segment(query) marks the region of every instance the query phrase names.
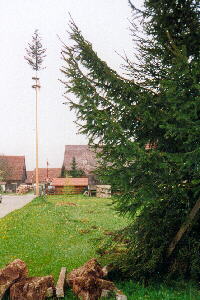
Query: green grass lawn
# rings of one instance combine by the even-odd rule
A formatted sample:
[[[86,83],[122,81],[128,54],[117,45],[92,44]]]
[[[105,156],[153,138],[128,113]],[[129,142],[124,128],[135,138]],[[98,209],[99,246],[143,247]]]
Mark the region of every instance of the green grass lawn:
[[[66,266],[68,271],[80,266],[92,257],[97,257],[96,250],[100,243],[106,238],[108,234],[114,230],[125,226],[129,222],[117,215],[111,206],[111,200],[91,197],[75,196],[51,196],[44,198],[37,198],[23,208],[11,213],[0,220],[0,269],[17,257],[26,262],[30,276],[42,276],[52,274],[57,281],[61,266]],[[183,287],[169,288],[163,286],[146,288],[139,284],[127,282],[117,284],[127,295],[128,299],[137,300],[142,299],[157,300],[169,300],[176,299],[191,300],[200,299],[200,294],[197,288],[193,287],[189,284]],[[69,294],[66,299],[73,299],[73,295]]]

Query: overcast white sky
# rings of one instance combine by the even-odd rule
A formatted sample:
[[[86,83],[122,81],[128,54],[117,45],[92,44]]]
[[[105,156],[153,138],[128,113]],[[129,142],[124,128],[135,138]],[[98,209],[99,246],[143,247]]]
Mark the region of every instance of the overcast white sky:
[[[77,129],[74,123],[75,117],[73,112],[63,105],[63,85],[57,80],[63,76],[59,70],[62,64],[60,57],[61,44],[57,37],[58,34],[64,42],[67,43],[68,18],[69,11],[76,23],[82,31],[85,38],[91,42],[97,54],[114,69],[119,70],[122,60],[114,51],[123,54],[124,50],[130,57],[133,53],[133,45],[128,28],[131,17],[131,10],[128,4],[128,0],[6,0],[0,0],[0,86],[1,90],[0,109],[0,154],[11,155],[25,155],[27,170],[35,168],[35,91],[31,88],[33,72],[30,67],[24,59],[25,52],[28,42],[31,42],[34,30],[38,28],[43,40],[43,44],[47,51],[47,55],[44,64],[47,68],[40,73],[41,87],[39,113],[40,123],[39,146],[39,167],[46,167],[46,161],[49,160],[49,167],[61,167],[64,155],[64,145],[69,144],[87,144],[86,137],[77,134]],[[134,5],[140,6],[143,1],[141,0],[133,0]]]

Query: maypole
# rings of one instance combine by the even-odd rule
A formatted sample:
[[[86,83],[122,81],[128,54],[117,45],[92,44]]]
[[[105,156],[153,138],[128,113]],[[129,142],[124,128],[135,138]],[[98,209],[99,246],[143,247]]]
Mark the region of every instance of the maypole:
[[[35,81],[35,82],[32,88],[34,88],[36,93],[36,137],[35,135],[36,141],[36,175],[35,179],[36,187],[36,196],[39,196],[39,140],[38,135],[39,137],[38,131],[39,133],[38,118],[38,111],[39,95],[40,85],[38,75],[38,71],[42,69],[41,67],[43,60],[46,55],[45,53],[47,49],[43,49],[41,42],[41,39],[38,33],[38,30],[35,30],[32,41],[32,44],[28,44],[28,48],[26,50],[27,56],[25,56],[25,58],[28,62],[29,64],[36,73],[36,76],[31,78]]]

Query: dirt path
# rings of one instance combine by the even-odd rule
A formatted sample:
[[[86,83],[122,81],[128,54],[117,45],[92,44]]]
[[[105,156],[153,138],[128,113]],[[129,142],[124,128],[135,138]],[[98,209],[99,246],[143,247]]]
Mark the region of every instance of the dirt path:
[[[0,203],[0,218],[1,218],[13,211],[21,208],[34,199],[36,197],[32,194],[27,194],[29,195],[16,196],[18,195],[3,195],[2,203]]]

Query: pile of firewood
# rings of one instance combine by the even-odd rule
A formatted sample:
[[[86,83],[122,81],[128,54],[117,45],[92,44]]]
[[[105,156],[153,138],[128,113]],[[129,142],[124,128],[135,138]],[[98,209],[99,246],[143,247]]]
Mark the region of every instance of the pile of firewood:
[[[97,300],[103,297],[108,297],[110,292],[114,293],[117,300],[127,300],[127,297],[120,291],[116,287],[113,282],[102,279],[107,275],[108,270],[105,266],[103,269],[95,259],[89,260],[85,265],[66,274],[66,269],[64,266],[61,270],[57,284],[55,287],[53,276],[35,277],[28,277],[28,270],[26,264],[18,258],[4,268],[0,270],[0,300],[2,300],[6,293],[9,293],[10,300],[43,300],[49,298],[57,299],[64,298],[66,286],[71,287],[75,295],[82,300]]]
[[[29,192],[30,191],[30,187],[27,185],[18,185],[20,186],[16,189],[16,193],[19,194],[25,194]]]
[[[66,277],[67,283],[72,289],[75,295],[79,298],[83,300],[97,300],[103,297],[108,297],[110,293],[114,293],[117,300],[127,300],[127,298],[121,291],[117,289],[113,282],[104,279],[108,274],[108,267],[104,267],[102,268],[96,259],[91,259],[81,267],[70,272]]]

